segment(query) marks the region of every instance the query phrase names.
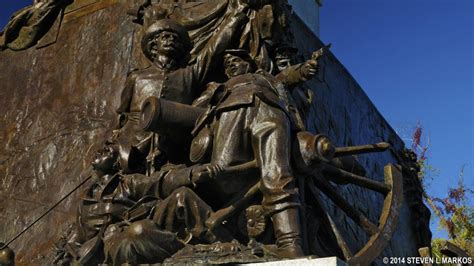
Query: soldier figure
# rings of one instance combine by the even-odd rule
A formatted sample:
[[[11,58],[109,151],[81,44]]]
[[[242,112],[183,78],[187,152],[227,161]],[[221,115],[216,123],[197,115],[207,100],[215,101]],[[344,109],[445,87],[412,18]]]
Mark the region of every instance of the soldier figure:
[[[187,31],[184,27],[169,19],[160,20],[149,27],[144,36],[141,43],[144,54],[153,63],[150,67],[132,72],[128,77],[121,98],[121,103],[117,111],[120,115],[120,129],[116,131],[113,141],[120,145],[120,152],[123,159],[122,167],[128,172],[145,172],[145,168],[149,174],[159,168],[163,161],[169,161],[181,163],[185,160],[181,151],[187,149],[175,145],[171,148],[172,144],[152,134],[143,132],[138,126],[139,115],[142,103],[147,98],[151,96],[187,104],[191,104],[194,99],[200,95],[201,90],[209,79],[215,66],[222,57],[225,50],[231,45],[234,36],[238,35],[248,18],[245,11],[248,10],[248,6],[239,2],[232,9],[232,15],[227,17],[217,29],[215,34],[199,54],[194,63],[188,65],[192,44]],[[145,158],[149,165],[144,165]]]
[[[80,204],[77,216],[76,224],[69,233],[65,242],[59,245],[56,255],[55,264],[67,264],[74,260],[81,264],[113,263],[115,265],[125,263],[160,263],[188,243],[211,243],[217,241],[231,241],[231,237],[227,232],[220,228],[211,232],[204,223],[212,213],[212,209],[191,190],[194,186],[193,175],[193,167],[187,167],[183,165],[166,165],[150,176],[139,174],[131,174],[125,175],[118,172],[119,164],[118,152],[110,144],[98,152],[92,164],[96,174],[95,180],[86,190]]]
[[[292,80],[305,81],[317,73],[317,59],[309,60],[300,66],[297,71],[288,74],[274,76],[261,70],[255,72],[255,65],[246,50],[228,50],[224,60],[225,70],[229,80],[223,84],[211,83],[205,93],[194,102],[195,106],[209,106],[209,110],[199,119],[193,132],[198,140],[193,141],[193,146],[198,146],[205,143],[198,138],[206,138],[206,133],[214,137],[212,147],[195,147],[191,147],[191,161],[202,162],[206,160],[206,152],[193,153],[193,151],[211,150],[210,164],[224,169],[227,167],[255,160],[260,170],[260,178],[253,176],[253,182],[258,181],[263,195],[262,205],[267,215],[271,217],[277,244],[276,255],[285,258],[293,258],[303,256],[299,208],[300,204],[299,197],[290,163],[290,152],[292,132],[290,116],[285,104],[282,100],[282,94],[285,90],[284,84],[291,85]],[[238,180],[220,179],[208,180],[207,184],[201,184],[216,197],[223,199],[247,188],[249,180]],[[203,170],[203,176],[207,175]]]
[[[308,117],[308,113],[314,97],[313,91],[299,86],[298,77],[295,78],[290,84],[286,84],[288,101],[289,108],[298,127],[302,130],[306,130],[306,118]],[[287,75],[293,73],[298,72],[298,68],[300,68],[303,64],[295,64],[295,59],[298,49],[288,45],[281,45],[274,50],[274,63],[277,67],[274,70],[275,74]]]

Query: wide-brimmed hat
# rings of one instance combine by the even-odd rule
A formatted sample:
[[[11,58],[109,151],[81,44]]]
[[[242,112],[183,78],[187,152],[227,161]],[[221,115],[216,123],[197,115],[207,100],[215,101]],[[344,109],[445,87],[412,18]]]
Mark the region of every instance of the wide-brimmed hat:
[[[190,37],[186,28],[173,20],[169,19],[163,19],[156,22],[149,26],[144,35],[142,39],[141,44],[143,52],[148,59],[153,60],[153,55],[151,52],[150,42],[155,36],[164,31],[174,32],[179,35],[179,37],[182,42],[184,50],[184,54],[188,54],[192,47],[192,43]]]

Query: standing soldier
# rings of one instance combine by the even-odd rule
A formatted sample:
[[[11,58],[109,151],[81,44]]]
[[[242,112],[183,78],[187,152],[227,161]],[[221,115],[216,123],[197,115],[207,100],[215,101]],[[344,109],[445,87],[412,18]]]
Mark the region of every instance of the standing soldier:
[[[116,131],[112,141],[119,144],[122,161],[121,166],[125,172],[153,172],[161,166],[166,159],[172,162],[183,162],[181,148],[168,148],[174,145],[164,140],[155,134],[143,132],[138,125],[140,111],[143,101],[151,96],[187,104],[191,104],[194,99],[200,95],[200,90],[213,74],[213,70],[225,51],[231,44],[233,40],[241,31],[248,19],[246,12],[249,6],[238,1],[231,11],[231,15],[226,18],[192,65],[188,65],[192,44],[187,31],[183,26],[169,19],[163,19],[151,25],[147,30],[141,42],[143,53],[153,63],[150,67],[132,72],[128,77],[121,98],[121,103],[117,111],[120,115],[120,129]]]
[[[286,86],[288,98],[288,104],[297,128],[301,130],[306,130],[306,122],[310,107],[314,98],[314,94],[312,90],[304,88],[295,80],[295,82],[291,82]],[[302,65],[303,64],[295,64],[295,59],[298,49],[284,44],[275,49],[274,54],[274,63],[276,67],[274,68],[275,74],[287,75],[289,73],[293,72],[298,72]]]
[[[209,106],[209,110],[198,121],[193,133],[196,137],[192,144],[198,146],[205,143],[198,138],[206,138],[205,134],[209,134],[214,137],[212,147],[191,147],[191,160],[202,163],[206,158],[206,152],[193,153],[193,151],[210,150],[210,162],[211,166],[223,169],[255,160],[260,170],[260,177],[241,179],[219,178],[207,180],[206,184],[201,184],[207,192],[224,200],[234,194],[246,189],[251,181],[258,181],[263,195],[262,205],[267,215],[271,217],[277,244],[276,255],[285,258],[294,258],[303,256],[302,241],[299,208],[300,204],[299,197],[290,163],[290,150],[292,137],[291,120],[287,108],[280,94],[285,91],[284,84],[290,85],[294,82],[306,81],[317,73],[317,58],[309,60],[300,66],[297,71],[274,77],[270,74],[260,70],[255,73],[255,64],[246,50],[228,50],[224,60],[225,72],[229,80],[223,84],[211,83],[206,92],[193,103],[197,106]],[[203,170],[203,176],[206,176],[206,170]]]

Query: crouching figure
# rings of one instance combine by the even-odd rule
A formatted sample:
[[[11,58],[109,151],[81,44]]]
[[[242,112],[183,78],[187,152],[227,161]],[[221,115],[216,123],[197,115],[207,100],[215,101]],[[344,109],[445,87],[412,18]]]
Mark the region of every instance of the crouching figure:
[[[212,212],[211,208],[192,191],[194,184],[192,180],[194,168],[181,165],[166,165],[159,171],[150,176],[139,174],[123,174],[119,171],[120,165],[118,148],[111,146],[107,146],[98,152],[92,164],[95,174],[95,180],[84,192],[79,205],[76,222],[68,233],[57,245],[56,257],[54,261],[57,264],[68,264],[74,261],[80,264],[97,264],[104,263],[118,265],[125,263],[137,264],[144,263],[159,263],[170,257],[186,244],[199,243],[209,243],[217,241],[229,241],[230,237],[218,230],[211,232],[205,227],[205,222]]]

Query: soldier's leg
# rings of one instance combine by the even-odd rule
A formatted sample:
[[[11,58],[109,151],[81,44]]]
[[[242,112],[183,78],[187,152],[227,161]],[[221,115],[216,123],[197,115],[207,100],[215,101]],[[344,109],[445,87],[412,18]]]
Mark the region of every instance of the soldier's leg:
[[[251,137],[249,130],[249,125],[253,118],[249,114],[250,107],[240,107],[240,108],[221,113],[218,120],[213,123],[213,133],[214,137],[211,164],[225,168],[249,162],[254,159]],[[222,207],[236,194],[248,189],[249,185],[255,184],[258,180],[258,175],[249,175],[244,178],[219,178],[213,182],[214,189],[216,198],[222,199],[220,204],[212,205],[215,209]]]
[[[216,164],[224,167],[238,163],[244,163],[253,159],[253,155],[250,137],[247,130],[251,121],[248,110],[246,107],[221,113],[218,119],[214,122],[213,131],[214,138],[213,143],[212,156],[211,160],[212,164]]]
[[[251,127],[252,142],[255,156],[261,171],[261,178],[260,185],[263,196],[263,206],[265,210],[271,217],[277,242],[277,246],[276,255],[287,258],[294,258],[303,256],[300,218],[299,209],[299,201],[298,192],[295,186],[295,182],[290,165],[291,140],[290,123],[285,113],[281,110],[270,106],[257,98],[255,104],[254,113],[255,117],[252,122]]]

